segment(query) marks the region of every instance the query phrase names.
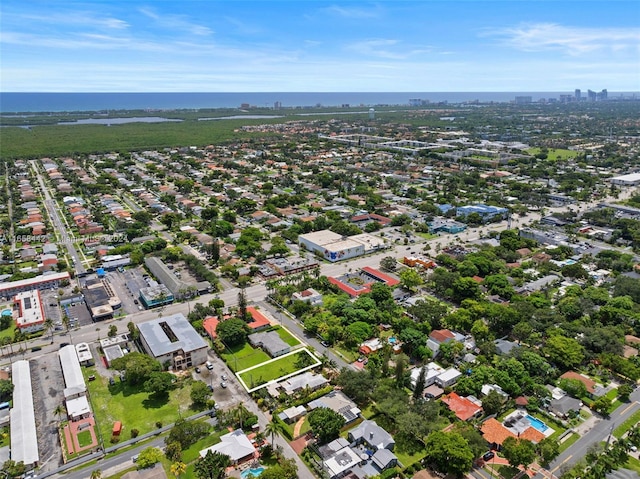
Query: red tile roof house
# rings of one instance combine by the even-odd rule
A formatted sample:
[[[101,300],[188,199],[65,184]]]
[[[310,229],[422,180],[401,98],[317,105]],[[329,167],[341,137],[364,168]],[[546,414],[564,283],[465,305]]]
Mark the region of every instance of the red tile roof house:
[[[254,331],[259,331],[267,328],[271,326],[271,323],[268,318],[254,307],[250,306],[246,308],[249,315],[251,315],[252,321],[248,323],[249,328],[250,328]]]
[[[595,392],[596,384],[593,380],[574,371],[568,371],[560,376],[561,379],[570,379],[577,380],[583,383],[585,386],[587,392],[591,397]]]
[[[500,449],[505,439],[509,437],[518,438],[515,434],[504,426],[494,418],[490,418],[482,424],[480,429],[482,434],[486,441],[490,444],[492,449]],[[526,439],[534,443],[538,443],[545,438],[544,434],[531,427],[529,427],[519,435],[519,439]]]
[[[441,398],[442,402],[446,404],[452,412],[454,412],[457,418],[463,421],[467,421],[480,415],[483,411],[482,407],[471,400],[467,398],[459,396],[457,393],[453,392]]]

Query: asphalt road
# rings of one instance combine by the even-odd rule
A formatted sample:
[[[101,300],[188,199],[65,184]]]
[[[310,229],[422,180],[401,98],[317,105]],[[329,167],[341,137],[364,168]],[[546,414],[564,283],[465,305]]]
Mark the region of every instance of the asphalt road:
[[[553,461],[550,466],[550,471],[559,474],[560,469],[564,467],[568,467],[581,459],[585,457],[590,447],[607,440],[612,431],[635,412],[640,409],[640,390],[638,387],[630,396],[630,403],[623,404],[619,407],[607,418],[603,418],[596,423],[594,427],[568,448]]]
[[[73,243],[74,238],[68,230],[66,226],[61,219],[56,201],[52,199],[50,192],[44,181],[36,160],[31,160],[31,166],[37,177],[43,197],[43,202],[54,229],[62,239],[62,242],[67,249],[69,256],[72,260],[76,274],[84,274],[86,270],[83,265],[81,258]]]

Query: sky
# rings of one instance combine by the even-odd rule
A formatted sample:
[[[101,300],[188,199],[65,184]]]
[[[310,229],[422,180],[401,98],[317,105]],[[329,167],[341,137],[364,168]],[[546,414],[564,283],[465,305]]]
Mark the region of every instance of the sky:
[[[0,92],[450,92],[457,91],[572,92],[575,88],[624,92],[640,91],[640,0],[577,1],[557,0],[464,1],[398,0],[364,1],[268,0],[258,1],[224,0],[107,0],[66,1],[2,0],[0,7]]]

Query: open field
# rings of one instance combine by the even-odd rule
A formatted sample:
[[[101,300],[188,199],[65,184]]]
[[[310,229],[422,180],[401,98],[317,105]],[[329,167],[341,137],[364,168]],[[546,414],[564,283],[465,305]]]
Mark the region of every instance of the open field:
[[[260,349],[254,349],[248,342],[241,346],[236,346],[226,349],[225,352],[221,353],[221,356],[228,366],[235,372],[243,370],[262,363],[269,360],[270,358],[267,353],[266,353]]]
[[[578,152],[572,150],[562,149],[556,149],[552,148],[548,150],[548,158],[552,160],[559,160],[563,161],[570,158],[574,158],[577,156]],[[529,148],[526,152],[531,155],[535,155],[541,152],[540,148]]]
[[[117,380],[113,386],[109,386],[108,379],[97,373],[95,367],[82,368],[86,380],[90,374],[96,376],[95,381],[87,381],[87,386],[91,395],[91,403],[98,428],[103,440],[108,444],[114,421],[121,421],[123,426],[122,439],[129,439],[131,430],[137,429],[141,435],[156,429],[156,422],[167,424],[175,422],[180,416],[180,409],[188,407],[191,402],[189,385],[171,391],[167,400],[158,399],[151,396],[140,387],[131,387]]]
[[[300,369],[296,364],[298,357],[302,354],[309,355],[316,363],[317,361],[307,350],[303,349],[293,354],[283,356],[279,358],[261,365],[253,369],[244,372],[239,375],[240,379],[250,388],[256,387],[257,385],[266,383],[273,380],[290,374]]]
[[[285,329],[281,327],[276,328],[275,330],[283,341],[290,346],[296,346],[300,344],[300,341],[294,337],[294,336]]]

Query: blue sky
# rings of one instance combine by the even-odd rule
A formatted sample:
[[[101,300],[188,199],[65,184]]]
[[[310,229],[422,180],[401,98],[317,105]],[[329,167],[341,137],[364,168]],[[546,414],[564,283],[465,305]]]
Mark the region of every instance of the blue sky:
[[[571,91],[575,88],[616,91],[640,91],[640,3],[636,0],[581,1],[543,0],[489,2],[483,1],[314,1],[154,0],[64,1],[2,0],[0,7],[0,91],[85,92],[141,92],[394,91],[403,92],[456,91]]]

